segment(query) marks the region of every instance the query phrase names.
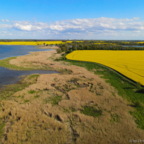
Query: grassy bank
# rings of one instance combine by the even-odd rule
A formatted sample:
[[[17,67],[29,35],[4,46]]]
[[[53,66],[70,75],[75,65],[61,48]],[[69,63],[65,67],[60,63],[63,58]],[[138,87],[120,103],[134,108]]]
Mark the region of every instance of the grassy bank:
[[[8,58],[0,60],[0,67],[3,67],[15,70],[30,70],[30,68],[19,67],[15,65],[10,64],[9,61],[16,58],[17,57],[12,57]]]
[[[74,65],[75,65],[87,68],[88,70],[93,71],[96,73],[94,74],[98,74],[114,87],[118,90],[119,95],[128,100],[129,102],[129,106],[133,107],[134,109],[134,111],[130,112],[134,117],[137,124],[139,128],[144,129],[144,116],[143,118],[144,112],[144,94],[143,89],[140,85],[129,80],[123,76],[111,69],[102,65],[96,63],[84,62],[77,61],[65,60],[68,62]]]
[[[0,100],[6,100],[16,98],[12,96],[14,95],[13,94],[17,92],[22,90],[30,85],[35,83],[36,82],[38,77],[39,77],[39,74],[31,74],[33,75],[29,75],[22,78],[22,80],[15,84],[8,85],[1,88],[0,91]]]
[[[30,67],[23,67],[14,65],[9,63],[10,61],[11,60],[17,58],[15,57],[11,57],[9,58],[8,58],[0,60],[0,67],[3,67],[14,70],[50,70],[48,69],[52,70],[48,67],[44,66],[38,67],[37,65],[37,67],[32,65],[31,63],[29,66]]]

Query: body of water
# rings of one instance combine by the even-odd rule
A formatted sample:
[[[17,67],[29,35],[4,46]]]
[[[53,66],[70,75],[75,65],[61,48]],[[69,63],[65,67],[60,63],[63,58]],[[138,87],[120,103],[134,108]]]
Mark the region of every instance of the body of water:
[[[5,59],[3,58],[18,56],[28,54],[29,52],[42,51],[49,51],[46,49],[39,49],[35,46],[30,46],[16,45],[0,45],[0,59]]]
[[[136,47],[141,48],[139,47],[144,47],[144,45],[121,45],[124,47]]]
[[[11,70],[6,68],[0,67],[0,87],[4,85],[11,84],[18,82],[20,78],[20,76],[24,75],[35,74],[47,74],[56,73],[55,71],[41,70],[37,70],[23,71]],[[20,46],[22,45],[18,46],[0,45],[0,59],[5,59],[3,58],[18,56],[28,54],[29,52],[44,51],[48,51],[48,48],[47,50],[45,49],[38,49],[37,47],[33,46]]]

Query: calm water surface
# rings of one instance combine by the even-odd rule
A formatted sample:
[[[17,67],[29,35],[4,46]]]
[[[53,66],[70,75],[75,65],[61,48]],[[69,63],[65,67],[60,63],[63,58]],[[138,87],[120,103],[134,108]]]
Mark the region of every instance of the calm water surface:
[[[141,48],[139,47],[144,47],[144,45],[121,45],[124,47],[136,47]]]
[[[28,54],[29,52],[42,51],[48,51],[45,49],[38,49],[37,47],[33,46],[23,46],[19,45],[21,46],[15,45],[17,46],[12,45],[14,46],[8,45],[0,45],[0,59],[5,59],[3,58],[18,56]]]
[[[0,67],[0,87],[4,85],[16,83],[20,78],[20,76],[24,75],[35,74],[46,74],[57,73],[54,71],[42,70],[38,70],[24,71],[10,70],[6,68]],[[0,59],[5,59],[3,58],[18,56],[28,54],[29,52],[42,51],[47,51],[49,50],[42,49],[38,49],[34,46],[14,46],[0,45]]]

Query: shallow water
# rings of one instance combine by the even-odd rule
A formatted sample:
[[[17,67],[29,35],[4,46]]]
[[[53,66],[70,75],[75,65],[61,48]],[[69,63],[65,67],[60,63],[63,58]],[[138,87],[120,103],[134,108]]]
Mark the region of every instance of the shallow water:
[[[121,45],[124,47],[136,47],[141,48],[139,47],[144,47],[144,45]]]
[[[0,67],[0,87],[4,85],[11,84],[18,82],[20,80],[20,76],[24,75],[35,74],[47,74],[56,73],[55,71],[41,70],[36,70],[24,71],[10,70],[6,68]],[[0,45],[0,59],[4,59],[4,58],[16,56],[28,54],[29,52],[40,51],[47,51],[49,50],[42,49],[38,49],[34,46],[12,46]]]
[[[42,51],[49,51],[46,49],[39,49],[35,46],[30,46],[16,45],[0,45],[0,59],[5,59],[3,58],[18,56],[28,54],[29,52]]]

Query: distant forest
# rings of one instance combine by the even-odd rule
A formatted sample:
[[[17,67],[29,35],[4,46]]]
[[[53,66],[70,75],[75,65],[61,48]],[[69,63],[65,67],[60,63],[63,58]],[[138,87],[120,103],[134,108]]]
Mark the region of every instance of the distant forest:
[[[144,42],[140,41],[82,41],[80,42],[74,41],[71,43],[66,43],[57,45],[59,46],[59,50],[58,48],[57,52],[62,53],[60,52],[65,52],[66,54],[71,52],[75,50],[144,50]]]

